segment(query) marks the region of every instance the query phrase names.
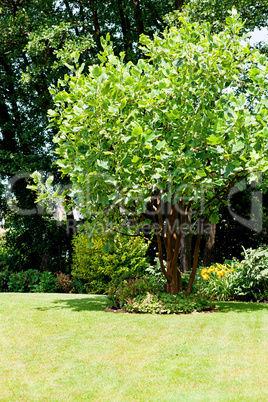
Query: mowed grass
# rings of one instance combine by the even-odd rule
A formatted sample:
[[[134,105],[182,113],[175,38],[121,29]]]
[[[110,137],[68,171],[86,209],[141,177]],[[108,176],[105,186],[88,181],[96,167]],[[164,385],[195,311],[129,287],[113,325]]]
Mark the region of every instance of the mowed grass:
[[[0,293],[0,401],[7,401],[207,401],[268,401],[267,365],[268,361],[268,304],[234,303],[220,303],[222,311],[213,313],[164,316],[114,313],[103,311],[108,302],[105,296],[89,295]]]

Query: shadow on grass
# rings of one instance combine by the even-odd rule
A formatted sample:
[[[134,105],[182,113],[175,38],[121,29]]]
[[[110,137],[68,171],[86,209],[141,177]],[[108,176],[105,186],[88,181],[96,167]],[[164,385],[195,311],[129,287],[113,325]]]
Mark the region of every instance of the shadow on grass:
[[[44,307],[38,307],[37,310],[41,311],[45,311],[53,309],[70,309],[77,312],[84,311],[104,311],[105,307],[109,306],[111,303],[106,296],[98,295],[91,295],[90,297],[86,298],[71,299],[67,299],[57,300],[52,303],[56,306]]]
[[[216,302],[217,308],[221,311],[219,312],[227,313],[234,312],[239,313],[239,312],[243,313],[247,312],[266,311],[268,314],[268,303],[263,303],[243,302]]]

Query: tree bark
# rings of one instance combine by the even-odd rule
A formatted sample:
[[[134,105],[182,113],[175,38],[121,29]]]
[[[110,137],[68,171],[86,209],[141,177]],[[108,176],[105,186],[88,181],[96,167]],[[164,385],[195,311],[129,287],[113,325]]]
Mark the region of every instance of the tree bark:
[[[192,290],[193,283],[195,278],[198,264],[198,257],[200,248],[200,244],[202,235],[202,233],[198,233],[197,236],[194,252],[194,257],[192,270],[190,276],[189,281],[187,286],[186,295],[190,295],[190,294]]]
[[[211,228],[210,232],[207,236],[204,250],[203,255],[203,263],[204,267],[207,267],[211,265],[211,261],[212,255],[214,249],[216,233],[216,224],[211,224]]]
[[[181,236],[180,255],[180,268],[181,272],[186,273],[186,272],[191,270],[192,264],[192,235],[193,234],[190,233],[186,234],[182,234]]]
[[[126,53],[126,58],[128,61],[128,54],[131,49],[132,49],[132,41],[130,37],[130,25],[129,20],[127,14],[125,14],[125,12],[122,0],[117,0],[120,18],[122,31],[123,35],[124,49]]]
[[[134,16],[136,23],[137,30],[138,36],[139,38],[140,36],[140,35],[144,33],[144,26],[142,18],[141,8],[140,7],[139,0],[133,0],[134,10]]]
[[[175,8],[176,10],[180,10],[185,2],[185,0],[175,0]]]
[[[180,247],[180,236],[178,230],[178,212],[174,205],[171,205],[171,203],[168,203],[168,211],[170,207],[170,214],[168,215],[168,219],[166,219],[167,233],[167,244],[166,248],[167,260],[167,273],[170,278],[167,282],[167,293],[174,294],[178,294],[179,286],[181,287],[181,283],[180,272],[178,269],[177,264]]]
[[[90,6],[93,16],[93,25],[94,25],[96,41],[99,48],[101,48],[100,38],[101,34],[101,33],[98,16],[97,11],[94,0],[90,0]]]

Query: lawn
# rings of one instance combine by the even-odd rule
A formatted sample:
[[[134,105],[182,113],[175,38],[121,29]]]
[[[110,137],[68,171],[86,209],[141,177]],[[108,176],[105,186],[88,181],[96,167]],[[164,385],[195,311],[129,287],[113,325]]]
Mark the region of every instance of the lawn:
[[[236,303],[218,303],[222,308],[221,312],[166,316],[126,314],[103,311],[108,302],[106,296],[62,294],[34,294],[0,293],[0,401],[167,401],[268,401],[267,365],[268,361],[268,304]]]

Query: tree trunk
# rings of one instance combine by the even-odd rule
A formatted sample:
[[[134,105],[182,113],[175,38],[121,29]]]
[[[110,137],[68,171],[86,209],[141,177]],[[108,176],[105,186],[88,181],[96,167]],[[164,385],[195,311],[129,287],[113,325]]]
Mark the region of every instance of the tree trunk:
[[[167,261],[167,273],[170,280],[167,280],[167,293],[174,294],[178,294],[179,286],[181,287],[181,283],[180,272],[177,267],[179,251],[180,249],[180,244],[181,238],[179,234],[178,227],[178,212],[176,208],[168,202],[168,211],[170,207],[170,214],[168,215],[168,219],[166,219],[167,237],[166,247]]]
[[[186,295],[188,295],[191,293],[193,284],[195,278],[198,265],[198,259],[202,234],[203,225],[202,220],[200,217],[198,221],[197,231],[196,244],[195,242],[194,254],[193,265],[186,291]]]
[[[179,209],[181,216],[180,233],[181,237],[180,244],[180,271],[184,273],[191,270],[192,264],[192,234],[190,229],[191,227],[191,215],[188,210],[188,206],[186,206],[182,200],[179,203]]]
[[[130,35],[131,28],[130,27],[130,23],[128,17],[128,15],[126,14],[122,0],[117,0],[118,7],[120,18],[122,31],[123,35],[124,47],[126,54],[126,60],[129,60],[129,52],[132,48],[132,41]]]
[[[175,0],[175,8],[176,10],[180,10],[185,2],[185,0]]]
[[[181,237],[180,254],[180,268],[181,272],[185,273],[191,270],[192,264],[192,234],[188,233],[190,234],[183,235],[183,233]]]
[[[138,35],[139,38],[140,36],[140,35],[144,33],[144,27],[143,23],[142,14],[139,2],[139,0],[133,0],[134,12],[134,17],[136,22],[136,26]]]
[[[211,227],[210,233],[208,233],[206,240],[205,246],[203,254],[203,263],[204,267],[206,267],[210,266],[211,262],[211,259],[215,243],[216,229],[216,224],[211,224],[210,229]]]
[[[171,276],[171,280],[169,281],[167,281],[167,293],[175,295],[178,294],[179,287],[178,278],[178,273],[177,266],[173,267],[170,264],[169,268],[167,263],[167,267]]]

